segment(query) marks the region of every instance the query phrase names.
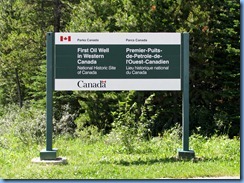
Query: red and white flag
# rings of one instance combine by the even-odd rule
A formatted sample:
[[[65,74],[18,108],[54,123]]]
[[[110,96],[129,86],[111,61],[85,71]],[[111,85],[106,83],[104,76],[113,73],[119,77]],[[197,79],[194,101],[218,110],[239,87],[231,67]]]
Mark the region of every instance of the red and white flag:
[[[71,36],[60,36],[60,40],[61,42],[66,41],[70,42],[71,40]]]

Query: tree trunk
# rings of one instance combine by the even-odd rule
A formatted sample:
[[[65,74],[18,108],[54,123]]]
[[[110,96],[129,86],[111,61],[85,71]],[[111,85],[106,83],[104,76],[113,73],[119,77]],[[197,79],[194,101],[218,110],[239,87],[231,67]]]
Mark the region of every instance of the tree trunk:
[[[54,9],[54,32],[59,32],[60,30],[60,26],[61,12],[61,5],[60,0],[55,0]]]
[[[16,78],[17,90],[19,102],[20,109],[21,108],[23,107],[23,103],[21,93],[21,89],[19,77],[17,68],[15,68],[15,74]]]

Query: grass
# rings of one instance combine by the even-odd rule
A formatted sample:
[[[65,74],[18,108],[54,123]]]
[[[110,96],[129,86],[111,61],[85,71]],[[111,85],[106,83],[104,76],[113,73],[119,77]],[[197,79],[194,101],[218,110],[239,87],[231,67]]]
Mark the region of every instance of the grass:
[[[69,160],[67,165],[49,165],[35,164],[31,163],[31,159],[39,156],[39,151],[45,147],[34,143],[30,145],[24,144],[15,138],[8,139],[8,144],[3,145],[0,149],[0,177],[4,179],[155,179],[167,177],[172,178],[210,177],[215,176],[240,176],[240,139],[229,139],[224,136],[219,137],[205,138],[199,135],[193,135],[190,139],[192,149],[194,149],[197,158],[193,160],[185,161],[175,158],[177,148],[181,147],[181,141],[168,133],[162,138],[156,138],[146,142],[144,141],[138,142],[132,153],[126,153],[120,143],[112,141],[110,137],[102,137],[94,141],[91,141],[78,138],[71,138],[59,137],[55,138],[54,147],[58,147],[60,155],[65,157]]]
[[[76,138],[72,138],[67,136],[55,136],[53,147],[58,148],[59,155],[67,158],[69,164],[65,165],[55,165],[35,164],[30,161],[34,158],[38,157],[41,149],[45,148],[45,144],[43,143],[45,128],[43,124],[45,120],[45,112],[32,108],[29,110],[14,108],[6,110],[0,107],[0,178],[7,179],[140,179],[179,178],[231,176],[240,176],[240,138],[229,139],[227,136],[215,136],[207,138],[197,134],[193,134],[190,138],[190,149],[194,150],[196,154],[196,158],[191,160],[184,161],[176,158],[178,148],[182,147],[181,138],[181,130],[179,126],[173,128],[164,133],[161,137],[154,138],[149,141],[140,140],[139,136],[133,138],[127,130],[119,129],[114,131],[106,136],[99,135],[96,128],[91,126],[78,133]]]

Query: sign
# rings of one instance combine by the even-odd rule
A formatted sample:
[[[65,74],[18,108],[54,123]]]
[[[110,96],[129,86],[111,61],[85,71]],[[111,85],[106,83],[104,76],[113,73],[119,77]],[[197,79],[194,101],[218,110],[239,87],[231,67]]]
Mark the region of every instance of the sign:
[[[52,147],[52,136],[53,126],[52,122],[53,116],[53,89],[58,90],[182,90],[182,140],[183,148],[178,150],[178,158],[184,158],[191,159],[195,157],[195,152],[189,149],[189,33],[94,33],[47,33],[47,58],[46,119],[46,149],[40,150],[40,160],[48,162],[52,162],[52,160],[57,160],[57,149]]]
[[[55,90],[141,90],[181,90],[181,33],[55,33],[55,41],[54,58]]]

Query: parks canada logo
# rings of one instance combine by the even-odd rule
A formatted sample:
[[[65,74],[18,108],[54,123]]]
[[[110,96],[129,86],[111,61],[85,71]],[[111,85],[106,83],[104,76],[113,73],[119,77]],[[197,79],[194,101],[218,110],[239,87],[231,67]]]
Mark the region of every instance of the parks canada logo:
[[[80,88],[106,88],[106,80],[101,80],[98,82],[86,82],[82,80],[80,80],[79,82],[78,80],[77,86]]]

